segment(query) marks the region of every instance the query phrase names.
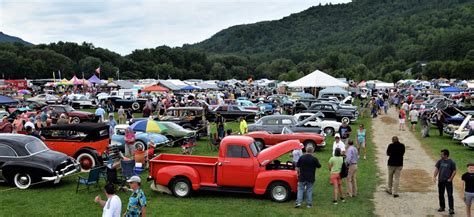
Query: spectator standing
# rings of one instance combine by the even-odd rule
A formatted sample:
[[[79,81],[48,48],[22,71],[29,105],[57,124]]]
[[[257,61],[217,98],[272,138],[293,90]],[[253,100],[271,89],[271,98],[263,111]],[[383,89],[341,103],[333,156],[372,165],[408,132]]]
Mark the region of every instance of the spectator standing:
[[[359,152],[357,153],[363,152],[360,150],[363,150],[364,155],[363,157],[365,161],[366,157],[366,129],[365,129],[363,124],[361,124],[360,123],[359,128],[357,131],[357,143]]]
[[[333,203],[336,204],[338,203],[337,198],[339,193],[340,198],[341,202],[345,202],[342,192],[342,180],[340,174],[342,169],[342,165],[344,162],[341,152],[341,149],[337,148],[335,150],[335,156],[331,157],[329,161],[330,181],[333,186]]]
[[[245,119],[245,117],[241,116],[240,119],[240,134],[243,135],[247,133],[248,133],[248,128],[247,123]]]
[[[303,154],[302,150],[304,147],[304,145],[302,144],[300,144],[300,148],[295,149],[291,152],[290,156],[292,157],[293,165],[295,165],[296,166],[299,159]]]
[[[99,105],[95,112],[95,116],[98,117],[100,123],[103,123],[104,122],[104,118],[106,111],[103,109],[101,105]]]
[[[125,155],[128,156],[134,156],[135,144],[135,134],[131,128],[129,126],[126,130],[125,135],[125,144],[126,142],[125,151]]]
[[[389,194],[393,194],[394,197],[399,197],[399,183],[401,171],[403,167],[403,159],[405,151],[405,145],[400,142],[397,136],[392,137],[392,143],[388,147],[386,152],[389,157],[388,162],[388,187],[385,191]]]
[[[471,217],[471,206],[474,200],[474,163],[469,163],[467,166],[467,172],[463,174],[461,179],[462,179],[464,187],[464,200],[466,207],[466,209],[467,217]]]
[[[67,118],[66,114],[61,114],[57,122],[57,125],[65,125],[69,124],[69,120]]]
[[[436,114],[436,125],[438,129],[440,137],[441,136],[443,136],[443,130],[444,120],[445,122],[444,117],[444,115],[440,109],[439,109]]]
[[[133,112],[132,108],[128,108],[126,112],[126,117],[129,122],[132,118],[133,120]]]
[[[429,115],[428,111],[422,111],[422,113],[420,119],[420,123],[422,127],[422,137],[429,137]]]
[[[388,113],[389,103],[388,99],[387,99],[385,100],[384,101],[383,106],[384,110],[384,114],[387,114]]]
[[[404,109],[400,109],[399,112],[399,130],[403,130],[404,132],[405,128],[406,113]]]
[[[5,116],[7,115],[3,116],[1,125],[0,126],[0,133],[12,133],[13,131],[13,126],[8,120],[7,116]]]
[[[43,127],[45,127],[47,123],[48,116],[47,111],[47,109],[43,109],[43,110],[40,115],[40,119],[43,125]]]
[[[120,106],[117,112],[118,116],[118,123],[121,124],[125,124],[126,122],[126,116],[125,111],[123,107],[124,106]]]
[[[353,142],[354,141],[349,140],[348,143],[348,148],[346,154],[346,163],[348,167],[347,184],[347,188],[348,196],[351,197],[356,197],[357,195],[357,180],[356,175],[358,167],[357,166],[358,160],[359,160],[357,148],[354,147]]]
[[[35,129],[34,118],[32,117],[31,116],[25,124],[24,125],[25,130],[26,128],[27,127],[31,127],[29,128]]]
[[[312,199],[313,187],[315,180],[315,176],[316,168],[321,168],[321,165],[316,157],[313,156],[314,148],[315,147],[309,146],[306,149],[306,154],[302,155],[298,160],[296,164],[297,171],[298,175],[298,185],[297,198],[295,208],[299,208],[301,205],[305,193],[306,195],[306,202],[307,208],[312,208]]]
[[[121,208],[122,204],[120,198],[120,197],[115,194],[115,186],[111,183],[109,183],[104,186],[105,194],[107,198],[107,200],[105,201],[101,199],[99,195],[96,196],[94,201],[99,204],[102,208],[103,206],[103,211],[102,216],[105,217],[120,217],[121,215]]]
[[[340,135],[341,134],[337,133],[335,135],[335,140],[333,144],[333,148],[332,155],[335,156],[335,151],[338,147],[340,149],[342,154],[346,153],[345,152],[345,145],[341,140]]]
[[[109,126],[109,134],[111,138],[114,133],[114,129],[117,124],[117,123],[114,118],[114,114],[112,113],[110,113],[109,116],[108,124]]]
[[[412,108],[410,112],[409,111],[409,115],[411,123],[411,131],[414,131],[418,121],[419,113],[415,108]]]
[[[216,115],[216,120],[215,120],[217,131],[218,137],[219,139],[223,139],[224,137],[224,132],[225,134],[224,130],[225,120],[221,115],[220,112],[217,112]]]
[[[140,187],[141,185],[141,178],[138,176],[133,176],[126,182],[128,182],[133,192],[129,199],[128,206],[127,204],[127,209],[124,215],[126,217],[133,217],[138,216],[145,217],[146,215],[146,207],[147,203],[145,194],[144,193]]]
[[[341,139],[344,144],[347,144],[347,142],[349,138],[352,131],[351,127],[349,126],[347,122],[343,122],[338,131],[338,132],[340,135]]]
[[[21,131],[23,131],[23,122],[20,117],[20,115],[17,115],[14,121],[13,122],[13,133],[17,133]]]
[[[439,203],[440,207],[437,212],[445,212],[445,199],[444,195],[446,190],[448,196],[449,214],[452,215],[454,214],[454,206],[453,189],[453,185],[452,181],[455,176],[457,171],[455,162],[451,159],[449,159],[449,152],[447,149],[441,150],[441,159],[436,162],[435,169],[433,178],[433,182],[436,183],[436,177],[438,177],[438,185]]]

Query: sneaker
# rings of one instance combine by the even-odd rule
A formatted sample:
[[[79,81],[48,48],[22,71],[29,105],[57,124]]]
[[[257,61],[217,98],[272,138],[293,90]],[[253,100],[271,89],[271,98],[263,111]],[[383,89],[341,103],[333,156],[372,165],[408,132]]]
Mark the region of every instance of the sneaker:
[[[345,199],[342,197],[340,198],[341,202],[345,202]]]
[[[312,205],[307,205],[307,208],[312,208]]]
[[[337,200],[333,200],[333,204],[336,205],[338,204]]]
[[[444,212],[445,210],[445,208],[440,208],[436,211],[440,212]]]
[[[454,209],[449,209],[449,213],[450,215],[454,215],[455,214]]]
[[[366,160],[366,156],[364,156],[364,160]]]
[[[392,195],[392,192],[387,189],[385,190],[386,192],[387,193],[391,195]]]
[[[392,195],[395,197],[393,198],[398,198],[400,196],[397,194]]]
[[[296,204],[294,208],[300,208],[301,206],[301,204]]]

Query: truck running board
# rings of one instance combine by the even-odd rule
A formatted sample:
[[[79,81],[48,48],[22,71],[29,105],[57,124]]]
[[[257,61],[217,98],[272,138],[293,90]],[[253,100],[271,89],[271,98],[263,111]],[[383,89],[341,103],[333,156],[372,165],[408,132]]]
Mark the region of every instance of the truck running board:
[[[211,191],[219,191],[224,192],[241,193],[248,193],[253,194],[253,188],[247,188],[229,187],[217,187],[207,186],[203,186],[198,190]]]

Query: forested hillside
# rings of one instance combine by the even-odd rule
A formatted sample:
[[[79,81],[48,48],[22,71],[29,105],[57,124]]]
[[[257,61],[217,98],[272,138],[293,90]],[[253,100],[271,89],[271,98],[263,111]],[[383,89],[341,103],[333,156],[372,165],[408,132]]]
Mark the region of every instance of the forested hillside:
[[[73,74],[81,76],[83,71],[89,77],[97,67],[101,67],[102,77],[117,77],[117,71],[120,71],[120,78],[179,78],[227,79],[232,78],[245,79],[249,77],[288,80],[294,80],[316,69],[328,72],[338,77],[345,77],[356,80],[369,79],[378,79],[390,81],[411,77],[416,78],[474,78],[474,0],[358,0],[348,4],[314,6],[298,14],[293,14],[280,20],[231,27],[217,33],[212,37],[200,43],[176,48],[162,47],[136,50],[125,57],[104,48],[98,48],[87,42],[80,44],[65,42],[27,46],[17,43],[0,43],[0,73],[6,78],[51,78],[53,72],[61,71],[63,76],[70,78]]]

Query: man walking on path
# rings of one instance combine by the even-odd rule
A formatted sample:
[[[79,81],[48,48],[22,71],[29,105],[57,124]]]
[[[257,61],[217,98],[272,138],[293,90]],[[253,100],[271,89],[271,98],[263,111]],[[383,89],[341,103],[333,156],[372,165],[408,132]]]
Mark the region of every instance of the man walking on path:
[[[321,165],[316,157],[313,156],[314,148],[315,147],[309,146],[306,149],[306,154],[300,157],[296,165],[297,169],[298,177],[298,185],[297,198],[295,208],[300,208],[303,198],[305,192],[306,194],[306,202],[307,208],[312,208],[312,199],[313,187],[315,180],[315,174],[316,168],[321,168]]]
[[[356,173],[358,168],[357,165],[359,159],[358,157],[358,153],[357,148],[353,146],[353,141],[349,140],[348,144],[349,146],[347,150],[346,159],[346,163],[348,166],[347,184],[347,188],[348,196],[351,197],[356,197],[357,195],[357,184]]]
[[[463,180],[464,188],[464,200],[466,205],[466,209],[467,217],[471,217],[471,205],[474,200],[474,163],[469,163],[467,166],[468,172],[467,172],[463,174],[461,179]]]
[[[446,189],[448,196],[449,213],[450,215],[454,214],[454,208],[453,189],[453,185],[452,181],[456,174],[456,165],[454,161],[449,158],[449,152],[447,149],[441,150],[441,158],[436,164],[433,178],[433,182],[436,183],[436,177],[438,177],[438,185],[439,203],[440,207],[437,212],[445,212],[445,200],[444,193]]]
[[[388,194],[393,194],[394,198],[399,197],[399,182],[401,171],[403,167],[403,157],[405,153],[405,145],[399,142],[399,141],[398,137],[394,136],[393,138],[392,136],[392,143],[388,146],[387,151],[387,156],[389,156],[388,163],[388,187],[386,190]]]
[[[414,131],[415,131],[415,128],[418,121],[419,113],[416,109],[417,108],[412,108],[410,112],[409,111],[409,115],[411,123],[411,129],[409,130]]]

